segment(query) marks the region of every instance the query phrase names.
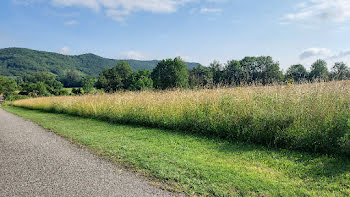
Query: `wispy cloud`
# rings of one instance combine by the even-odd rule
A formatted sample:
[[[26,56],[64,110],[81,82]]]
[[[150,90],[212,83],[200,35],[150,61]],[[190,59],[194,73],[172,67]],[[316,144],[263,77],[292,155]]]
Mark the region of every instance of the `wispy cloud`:
[[[346,51],[342,51],[339,53],[330,57],[330,59],[337,59],[341,58],[348,57],[350,56],[350,50],[344,50]]]
[[[326,60],[330,68],[337,62],[343,62],[349,65],[350,65],[350,48],[349,50],[345,50],[338,52],[336,52],[326,48],[310,48],[301,52],[299,56],[301,63],[306,65],[310,65],[316,61],[317,59],[321,59]]]
[[[214,14],[219,14],[223,11],[222,10],[221,8],[201,8],[200,12],[203,14],[211,13]]]
[[[138,51],[126,51],[128,52],[121,53],[120,58],[125,59],[143,60],[145,59],[145,55],[142,53]]]
[[[65,46],[61,48],[58,52],[58,53],[66,55],[69,55],[71,51],[69,47]]]
[[[350,56],[350,49],[348,50],[344,50],[339,52],[335,52],[329,49],[325,48],[311,48],[304,50],[299,56],[300,60],[313,59],[317,59],[319,58],[329,60],[341,60],[344,58],[349,58]]]
[[[331,55],[332,54],[331,50],[324,48],[311,48],[304,50],[299,56],[299,57],[301,60],[306,59],[312,57],[327,57]]]
[[[75,20],[68,20],[70,21],[65,21],[64,24],[67,25],[75,25],[79,24],[79,22]]]
[[[129,15],[133,12],[141,11],[145,11],[155,13],[171,13],[176,12],[179,7],[187,3],[197,1],[195,0],[136,0],[138,1],[130,0],[50,0],[54,6],[65,7],[71,7],[76,6],[89,8],[95,11],[103,10],[106,14],[108,16],[117,21],[123,21],[125,17]]]
[[[323,22],[334,22],[338,23],[345,22],[350,20],[350,0],[308,0],[307,2],[299,3],[296,7],[297,10],[293,13],[289,13],[284,16],[282,20],[285,22],[304,21],[315,21],[315,20]]]
[[[57,7],[79,7],[91,9],[95,12],[101,12],[101,11],[114,20],[120,22],[124,22],[125,18],[133,13],[140,11],[155,13],[172,13],[176,12],[179,8],[189,3],[196,3],[205,2],[213,4],[214,3],[223,3],[228,1],[226,0],[11,0],[18,4],[25,5],[29,5],[34,3],[45,2],[49,2],[52,6]],[[219,8],[203,8],[199,10],[202,13],[221,13],[222,10]]]

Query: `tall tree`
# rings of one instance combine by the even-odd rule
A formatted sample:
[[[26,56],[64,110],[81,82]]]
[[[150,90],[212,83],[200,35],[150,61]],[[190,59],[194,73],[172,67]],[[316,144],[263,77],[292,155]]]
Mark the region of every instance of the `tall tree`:
[[[258,81],[262,83],[263,85],[270,84],[281,81],[283,75],[281,71],[280,70],[279,63],[274,61],[273,61],[272,57],[268,56],[262,56],[257,58],[257,67],[258,67],[260,72],[258,75],[260,79]]]
[[[89,93],[93,91],[95,83],[95,79],[92,77],[85,77],[82,81],[82,88],[84,92],[85,93]]]
[[[127,89],[128,87],[128,81],[129,77],[132,73],[132,69],[128,63],[126,62],[118,62],[117,66],[111,69],[108,69],[100,73],[97,83],[97,88],[102,89],[103,89],[107,92],[114,92],[118,90]]]
[[[191,70],[189,76],[189,82],[191,87],[205,87],[213,84],[213,74],[210,68],[206,67],[203,66],[199,64],[199,65]]]
[[[306,69],[303,65],[299,64],[297,64],[289,67],[286,74],[286,78],[288,79],[292,79],[296,82],[301,82],[307,80],[308,74],[307,70]]]
[[[57,76],[51,73],[47,72],[38,72],[31,75],[27,75],[23,77],[23,81],[24,83],[22,86],[23,91],[34,96],[43,96],[56,95],[60,95],[61,91],[63,87],[63,84],[57,80],[56,79]]]
[[[337,80],[342,80],[349,79],[350,77],[350,70],[348,66],[343,62],[338,62],[333,66],[331,74],[332,78],[332,79]]]
[[[244,75],[244,81],[248,83],[249,84],[260,83],[266,85],[264,84],[269,84],[280,81],[282,78],[282,73],[280,70],[279,63],[274,61],[273,61],[272,57],[268,56],[261,56],[259,57],[247,57],[243,58],[240,62]]]
[[[143,90],[152,89],[153,87],[153,81],[151,78],[151,71],[144,69],[133,73],[129,78],[129,85],[128,89],[131,90]]]
[[[2,94],[6,97],[11,95],[15,92],[17,88],[17,84],[16,81],[6,78],[8,77],[0,76],[0,94]]]
[[[213,75],[213,83],[216,85],[221,85],[219,84],[223,85],[225,80],[224,79],[224,74],[223,67],[221,63],[217,61],[213,61],[210,65],[209,67]]]
[[[315,63],[312,64],[311,69],[309,76],[309,80],[311,81],[316,80],[327,80],[328,78],[328,70],[326,61],[318,59]]]
[[[187,67],[185,63],[182,59],[178,57],[174,59],[168,59],[160,61],[152,72],[151,77],[153,81],[154,87],[158,89],[179,88],[184,88],[188,87],[189,83],[189,78],[188,80],[189,75]]]
[[[256,83],[259,77],[259,70],[257,64],[257,58],[255,57],[245,57],[241,60],[240,61],[240,65],[241,65],[243,70],[245,70],[247,74],[245,79],[244,80],[249,84]]]
[[[248,76],[249,75],[246,69],[244,69],[240,63],[241,62],[236,60],[232,60],[227,63],[224,70],[226,83],[230,85],[239,85],[245,83]]]
[[[61,77],[60,81],[63,83],[64,87],[70,87],[68,88],[75,87],[80,87],[82,84],[82,80],[83,78],[81,73],[76,70],[71,69],[71,70],[66,71],[63,77]]]

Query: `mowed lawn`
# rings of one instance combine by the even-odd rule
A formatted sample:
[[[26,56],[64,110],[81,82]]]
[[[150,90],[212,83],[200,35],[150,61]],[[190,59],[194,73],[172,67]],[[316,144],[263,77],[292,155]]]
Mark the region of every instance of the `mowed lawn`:
[[[343,157],[332,157],[324,155],[314,155],[306,153],[285,150],[269,149],[264,147],[230,142],[224,140],[193,135],[182,132],[126,125],[113,124],[103,121],[62,114],[58,114],[9,106],[3,106],[5,110],[31,120],[52,131],[92,150],[96,153],[113,161],[123,164],[144,174],[150,178],[150,182],[171,190],[182,191],[189,195],[208,196],[350,196],[350,160]]]

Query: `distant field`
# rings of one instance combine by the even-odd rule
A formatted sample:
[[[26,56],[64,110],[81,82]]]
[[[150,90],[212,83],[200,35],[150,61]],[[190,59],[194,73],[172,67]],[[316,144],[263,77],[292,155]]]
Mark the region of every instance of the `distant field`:
[[[63,114],[58,114],[9,106],[4,106],[5,110],[32,120],[49,129],[113,161],[120,162],[150,177],[152,184],[171,190],[182,191],[191,196],[332,196],[337,197],[350,195],[350,160],[344,158],[310,154],[285,150],[269,149],[262,146],[249,145],[242,143],[229,142],[221,139],[204,137],[200,135],[187,134],[186,131],[176,131],[115,124],[102,121]]]
[[[54,97],[38,98],[16,101],[11,104],[15,106],[76,115],[106,120],[118,123],[125,123],[180,130],[184,132],[223,138],[232,141],[238,141],[259,144],[269,147],[276,147],[317,153],[336,154],[350,157],[350,81],[319,83],[300,85],[256,87],[234,88],[192,91],[188,90],[182,91],[166,91],[156,92],[152,91],[89,95],[76,97],[72,96],[64,97]]]

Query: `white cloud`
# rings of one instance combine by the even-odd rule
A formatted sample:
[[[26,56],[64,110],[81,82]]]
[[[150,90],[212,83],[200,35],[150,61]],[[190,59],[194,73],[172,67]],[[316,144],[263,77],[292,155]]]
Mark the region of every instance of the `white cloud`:
[[[65,46],[58,51],[60,54],[66,55],[70,54],[71,51],[69,47]]]
[[[64,22],[65,25],[75,25],[79,24],[79,22],[75,20],[72,20]]]
[[[318,59],[323,59],[327,61],[329,68],[335,64],[333,63],[339,62],[343,62],[349,65],[350,67],[350,49],[348,50],[344,50],[339,52],[335,52],[329,49],[323,48],[310,48],[305,50],[301,53],[299,57],[301,61],[300,63],[307,65],[311,65],[313,63]]]
[[[63,7],[71,7],[73,6],[86,7],[94,10],[97,11],[100,9],[100,4],[99,0],[51,0],[51,3],[56,6]]]
[[[313,57],[327,57],[331,55],[332,54],[331,50],[324,48],[310,48],[305,50],[300,54],[299,58],[301,59],[301,60]]]
[[[145,11],[155,13],[171,13],[176,12],[179,7],[187,3],[196,1],[198,0],[50,0],[54,6],[65,7],[74,7],[72,6],[84,7],[92,9],[95,11],[104,10],[106,15],[117,21],[123,21],[124,18],[133,12],[140,11]]]
[[[28,6],[35,3],[39,3],[44,1],[46,0],[12,0],[12,2],[19,5]]]
[[[343,62],[349,65],[350,67],[350,50],[346,50],[338,52],[335,52],[329,49],[323,48],[311,48],[304,50],[300,55],[300,63],[310,66],[313,63],[318,59],[322,59],[327,61],[328,65],[329,69],[330,68],[337,62]]]
[[[341,51],[337,53],[332,51],[332,50],[325,48],[310,48],[305,50],[300,54],[299,58],[301,59],[301,60],[310,58],[314,58],[333,59],[339,59],[350,56],[350,49],[348,50]]]
[[[17,4],[28,5],[33,3],[46,2],[50,2],[52,6],[59,7],[80,7],[92,9],[96,12],[102,11],[106,16],[110,17],[114,20],[121,22],[123,22],[126,17],[134,12],[143,11],[155,13],[174,13],[182,6],[189,3],[197,3],[201,2],[214,3],[223,3],[228,1],[226,0],[11,0]],[[202,8],[200,13],[220,13],[222,9],[218,8]]]
[[[339,23],[349,21],[350,19],[350,0],[308,0],[308,2],[299,3],[296,7],[297,11],[293,13],[286,14],[283,18],[284,21],[315,21],[315,20],[323,22],[335,22]]]
[[[346,51],[341,51],[341,52],[337,54],[332,56],[332,57],[329,58],[332,59],[338,59],[350,56],[350,50],[344,50]]]
[[[222,9],[218,8],[201,8],[200,12],[203,14],[210,13],[218,14],[222,12]]]
[[[145,55],[140,52],[136,51],[128,51],[123,53],[122,53],[120,57],[123,59],[130,59],[139,60],[143,60],[145,59]]]

